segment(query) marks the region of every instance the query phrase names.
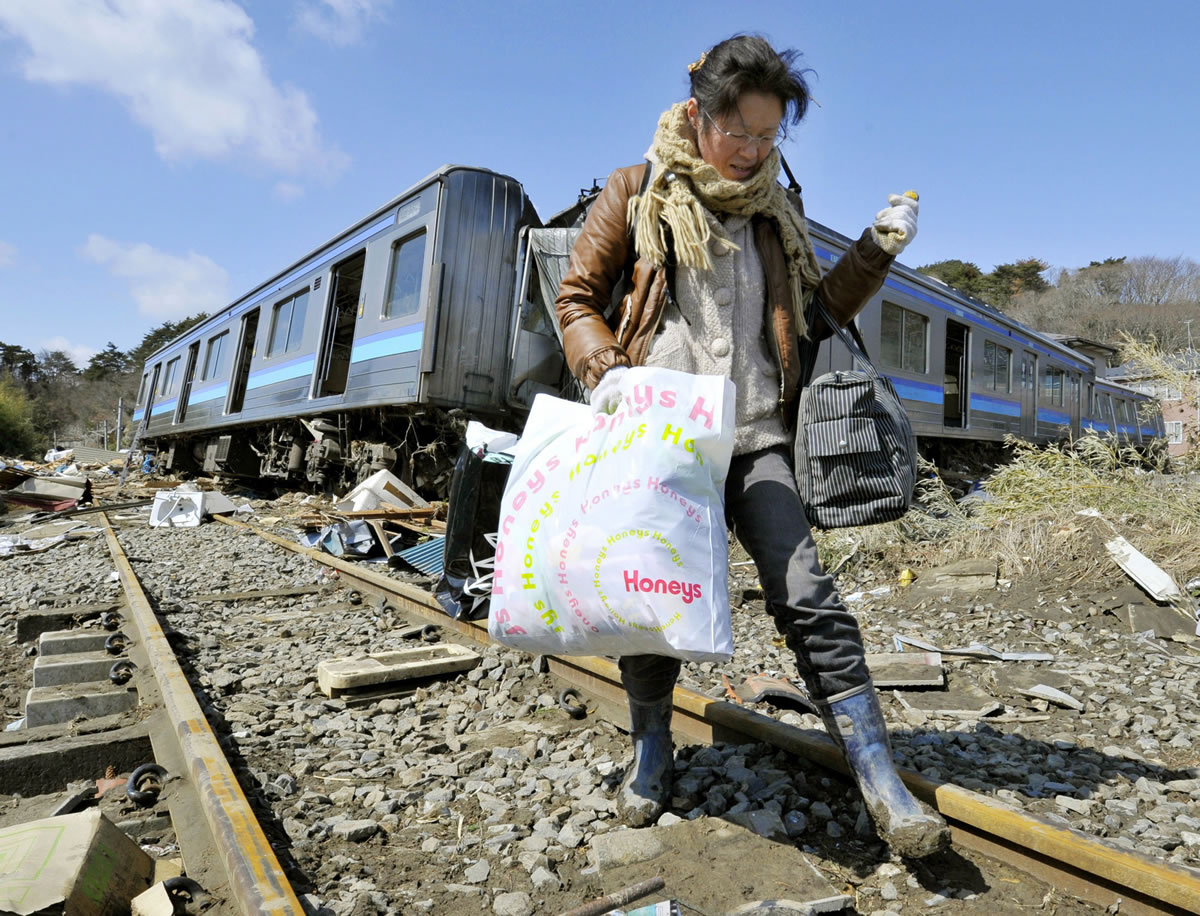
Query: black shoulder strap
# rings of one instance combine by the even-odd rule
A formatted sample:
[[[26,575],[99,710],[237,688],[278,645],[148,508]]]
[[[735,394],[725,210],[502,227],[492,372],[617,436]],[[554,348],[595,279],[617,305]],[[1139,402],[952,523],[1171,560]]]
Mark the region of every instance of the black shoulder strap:
[[[787,189],[794,192],[798,195],[802,193],[802,188],[796,180],[781,151],[780,158],[782,167],[788,178],[788,184]]]

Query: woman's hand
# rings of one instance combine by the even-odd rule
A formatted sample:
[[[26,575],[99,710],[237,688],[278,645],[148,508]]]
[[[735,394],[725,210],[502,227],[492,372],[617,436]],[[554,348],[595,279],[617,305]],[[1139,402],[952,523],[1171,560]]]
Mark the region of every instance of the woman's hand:
[[[621,403],[620,381],[623,375],[628,371],[628,367],[622,366],[614,366],[606,371],[590,394],[590,402],[594,414],[602,413],[611,414],[615,412]]]
[[[918,193],[909,189],[904,195],[891,194],[888,199],[891,206],[878,212],[872,227],[872,234],[877,244],[890,255],[898,256],[917,234]]]

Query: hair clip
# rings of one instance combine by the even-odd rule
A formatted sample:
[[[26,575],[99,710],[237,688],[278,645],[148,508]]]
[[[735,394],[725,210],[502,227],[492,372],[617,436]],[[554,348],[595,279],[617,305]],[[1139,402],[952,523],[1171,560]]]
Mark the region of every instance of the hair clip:
[[[698,60],[695,61],[688,65],[688,70],[689,74],[693,74],[703,66],[706,60],[707,52],[702,52]]]

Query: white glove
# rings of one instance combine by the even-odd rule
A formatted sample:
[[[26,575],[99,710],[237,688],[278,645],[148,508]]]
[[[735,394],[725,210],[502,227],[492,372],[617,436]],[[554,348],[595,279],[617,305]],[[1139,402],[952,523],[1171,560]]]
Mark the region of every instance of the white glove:
[[[903,195],[891,194],[888,199],[890,206],[877,213],[872,229],[874,240],[887,253],[897,257],[917,234],[918,197],[917,192],[909,190]]]
[[[623,375],[628,371],[628,367],[622,366],[614,366],[606,371],[590,394],[589,401],[593,409],[594,414],[603,413],[610,414],[615,413],[621,403],[620,381]]]

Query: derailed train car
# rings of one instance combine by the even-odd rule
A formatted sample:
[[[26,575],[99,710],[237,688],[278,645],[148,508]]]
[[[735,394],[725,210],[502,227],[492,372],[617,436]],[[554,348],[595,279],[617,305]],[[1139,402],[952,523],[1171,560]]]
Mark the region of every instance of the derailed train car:
[[[380,469],[398,467],[418,489],[436,488],[447,464],[446,432],[463,413],[502,426],[514,424],[538,391],[558,391],[563,359],[553,336],[520,331],[513,322],[521,231],[539,221],[519,182],[486,170],[446,166],[156,352],[145,365],[134,421],[145,419],[144,441],[166,469],[311,482],[333,489],[345,487]]]
[[[443,494],[464,417],[502,428],[518,429],[537,392],[578,395],[563,360],[551,303],[591,194],[543,225],[517,180],[482,169],[447,165],[151,355],[145,367],[133,421],[144,421],[143,441],[158,454],[161,468],[304,482],[340,490],[385,467],[430,496]],[[920,437],[929,441],[972,440],[1000,441],[1008,434],[1043,443],[1095,430],[1138,445],[1163,434],[1161,417],[1144,395],[1103,379],[1103,365],[936,281],[896,263],[885,285],[856,320],[878,368],[893,380]],[[851,242],[847,237],[809,221],[819,261],[827,270]],[[823,345],[816,372],[850,365],[850,356],[838,342]]]

